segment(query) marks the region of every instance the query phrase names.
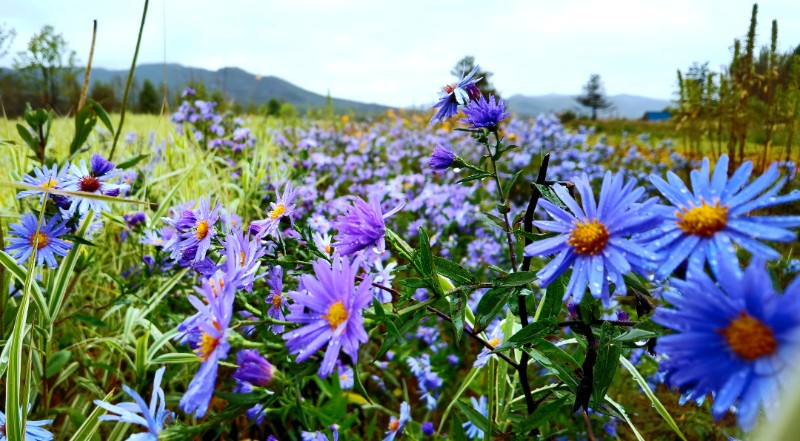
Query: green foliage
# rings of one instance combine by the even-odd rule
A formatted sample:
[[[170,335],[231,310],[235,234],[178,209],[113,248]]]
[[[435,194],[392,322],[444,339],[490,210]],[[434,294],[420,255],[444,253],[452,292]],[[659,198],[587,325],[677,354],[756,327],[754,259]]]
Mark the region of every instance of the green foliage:
[[[12,65],[31,83],[35,84],[42,96],[45,107],[63,111],[68,110],[68,104],[63,102],[62,95],[65,87],[75,89],[77,85],[76,78],[76,52],[69,49],[68,44],[62,34],[57,34],[53,26],[47,25],[27,43],[27,51],[19,51]]]
[[[583,94],[576,97],[576,101],[580,104],[591,109],[591,120],[597,120],[597,111],[606,109],[611,107],[612,103],[606,98],[602,82],[599,74],[592,74],[588,82],[583,88]]]
[[[155,86],[147,79],[143,82],[141,91],[139,92],[138,101],[138,111],[142,113],[157,114],[161,111],[161,100]]]

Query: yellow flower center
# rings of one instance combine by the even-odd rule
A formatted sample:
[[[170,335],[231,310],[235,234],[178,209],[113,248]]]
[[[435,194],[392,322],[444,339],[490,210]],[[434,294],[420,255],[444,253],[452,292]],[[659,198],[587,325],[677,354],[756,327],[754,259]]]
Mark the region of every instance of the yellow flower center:
[[[777,344],[772,329],[757,319],[748,315],[744,312],[740,312],[739,316],[731,322],[727,328],[719,331],[727,341],[733,351],[742,357],[750,361],[756,360],[761,357],[775,353],[777,349]]]
[[[576,253],[584,255],[594,255],[600,253],[605,247],[609,239],[609,235],[608,231],[602,223],[596,219],[590,222],[587,220],[583,222],[577,222],[567,242],[572,247]]]
[[[331,245],[329,244],[327,245],[325,245],[325,250],[326,254],[330,255],[331,253]]]
[[[272,302],[274,310],[280,308],[282,301],[281,297],[281,293],[276,291],[273,295]]]
[[[329,309],[328,314],[321,315],[330,323],[332,329],[335,329],[348,318],[348,314],[343,303],[340,300],[332,305]]]
[[[219,338],[210,335],[204,332],[200,343],[195,351],[197,355],[205,361],[207,361],[219,344]],[[213,322],[214,327],[218,330],[221,331],[221,330],[217,322]]]
[[[689,234],[698,235],[704,237],[711,237],[726,226],[728,214],[728,206],[721,206],[719,200],[712,206],[703,201],[701,205],[684,211],[675,213],[678,218],[677,224],[680,229]]]
[[[40,185],[40,188],[55,188],[57,184],[57,180],[51,177],[45,182]]]
[[[269,212],[268,216],[272,221],[279,219],[280,217],[284,215],[286,209],[284,204],[280,202],[273,210]]]
[[[41,232],[35,232],[30,236],[29,241],[30,245],[38,250],[40,250],[48,245],[50,241],[49,237],[45,234]]]
[[[394,432],[395,432],[399,429],[400,423],[399,419],[391,419],[388,426],[389,431]]]
[[[246,258],[245,252],[244,251],[240,251],[240,266],[244,267]]]
[[[348,377],[346,373],[344,373],[340,375],[341,381],[346,381]]]
[[[195,235],[196,233],[197,240],[202,240],[207,236],[209,229],[209,227],[208,220],[200,220],[196,225],[196,230]]]
[[[489,343],[491,346],[496,347],[500,344],[500,339],[498,338],[493,338]]]

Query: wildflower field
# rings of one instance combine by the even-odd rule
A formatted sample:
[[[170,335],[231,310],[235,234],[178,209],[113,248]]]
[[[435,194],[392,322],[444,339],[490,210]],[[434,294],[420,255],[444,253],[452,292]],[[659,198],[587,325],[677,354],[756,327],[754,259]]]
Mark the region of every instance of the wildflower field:
[[[613,131],[613,122],[566,122],[551,113],[529,118],[511,114],[502,99],[478,89],[478,65],[451,84],[432,77],[431,91],[441,90],[439,101],[426,111],[392,110],[368,116],[336,113],[274,116],[232,111],[187,86],[172,110],[166,100],[159,116],[115,112],[82,94],[74,114],[64,117],[29,105],[22,118],[0,120],[0,391],[0,441],[11,440],[307,440],[798,440],[794,419],[800,410],[800,261],[796,256],[800,186],[791,147],[795,122],[778,137],[777,122],[756,142],[746,136],[749,122],[717,119],[681,85],[680,122],[661,125],[633,124],[642,131]],[[746,129],[723,150],[722,129],[737,131]],[[784,93],[800,109],[797,87]],[[793,66],[800,85],[800,54]]]

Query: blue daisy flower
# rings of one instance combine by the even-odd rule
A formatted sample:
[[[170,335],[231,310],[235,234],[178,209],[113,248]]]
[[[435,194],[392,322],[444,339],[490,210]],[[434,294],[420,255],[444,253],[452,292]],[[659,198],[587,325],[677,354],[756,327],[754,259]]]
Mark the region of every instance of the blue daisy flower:
[[[210,198],[201,198],[199,207],[195,210],[184,210],[177,220],[165,217],[161,219],[179,232],[169,241],[165,242],[163,249],[171,252],[171,258],[176,260],[189,258],[193,263],[203,262],[211,245],[211,240],[216,236],[217,232],[213,225],[219,220],[220,204],[218,200],[212,209],[210,205]],[[190,255],[186,255],[188,250]]]
[[[754,258],[742,274],[737,265],[724,260],[720,262],[717,284],[703,272],[690,271],[686,281],[673,280],[678,292],[666,292],[663,297],[676,309],[658,307],[653,317],[654,321],[677,332],[658,339],[656,350],[668,358],[661,363],[668,384],[689,393],[693,397],[703,397],[710,393],[715,395],[712,411],[715,418],[719,418],[735,405],[739,426],[749,431],[756,422],[759,408],[763,407],[769,417],[775,409],[780,389],[797,376],[794,364],[800,336],[800,277],[790,283],[782,296],[776,293],[763,259]]]
[[[463,77],[454,85],[448,85],[444,87],[440,99],[432,108],[439,108],[430,121],[430,125],[448,120],[457,114],[459,105],[466,105],[470,100],[474,100],[481,96],[480,92],[475,84],[481,78],[473,79],[479,67],[475,66],[467,75]]]
[[[394,441],[395,437],[403,432],[403,429],[406,424],[411,421],[410,411],[410,407],[407,402],[401,402],[400,410],[400,414],[399,418],[392,416],[390,420],[384,441]]]
[[[488,418],[488,399],[482,395],[478,401],[475,397],[470,397],[473,409],[482,415]],[[461,425],[465,430],[468,437],[474,440],[481,439],[483,438],[484,432],[476,426],[469,420]]]
[[[500,121],[508,117],[510,113],[505,112],[505,105],[501,98],[497,103],[493,94],[487,102],[485,97],[481,96],[476,100],[470,102],[464,109],[465,118],[461,120],[462,123],[467,124],[473,129],[479,129],[484,128],[491,131],[497,131]]]
[[[656,197],[638,203],[645,192],[643,188],[635,186],[634,179],[625,183],[621,173],[613,174],[609,172],[604,175],[598,203],[595,200],[587,174],[574,179],[576,189],[581,198],[580,206],[564,187],[557,185],[553,189],[569,211],[565,210],[546,200],[538,202],[551,216],[553,221],[535,221],[534,225],[543,230],[559,233],[556,236],[531,243],[525,249],[525,256],[532,257],[556,254],[558,255],[537,273],[541,286],[545,287],[554,281],[572,265],[573,271],[564,296],[564,301],[571,295],[576,303],[580,301],[588,284],[590,293],[596,298],[602,298],[604,303],[609,302],[609,281],[615,284],[617,293],[625,294],[627,288],[622,276],[632,271],[643,274],[648,273],[658,256],[630,237],[653,228],[662,220],[656,213]]]
[[[53,420],[41,420],[37,421],[27,420],[25,428],[25,441],[51,441],[54,437],[52,433],[42,428],[42,426],[51,424]],[[0,441],[9,441],[7,436],[6,425],[6,415],[0,410]]]
[[[94,400],[95,404],[113,414],[100,416],[101,421],[116,421],[137,424],[147,428],[148,432],[132,435],[128,440],[157,441],[160,433],[166,424],[174,418],[174,413],[165,408],[165,395],[161,383],[166,367],[160,367],[154,376],[152,393],[149,406],[139,394],[125,385],[122,386],[123,390],[132,398],[134,402],[125,402],[114,405],[100,400]]]
[[[58,264],[55,257],[56,255],[64,257],[72,247],[72,243],[59,238],[67,233],[66,220],[62,220],[59,214],[54,215],[49,221],[44,217],[41,227],[39,228],[37,216],[31,213],[27,213],[22,216],[20,223],[12,224],[10,226],[12,236],[8,239],[8,244],[5,249],[16,258],[17,262],[21,264],[29,258],[35,247],[37,265],[41,265],[46,262],[49,267],[56,268]]]
[[[111,180],[118,177],[124,170],[115,169],[115,165],[98,154],[94,154],[90,161],[91,170],[83,159],[79,164],[71,164],[63,189],[67,191],[90,193],[98,195],[117,196],[121,191],[130,188],[127,184],[112,183]],[[107,203],[101,200],[77,197],[73,202],[67,212],[67,216],[72,216],[76,211],[83,216],[91,209],[96,215],[110,209]]]
[[[724,155],[719,158],[712,175],[708,158],[704,159],[701,169],[692,171],[690,176],[692,191],[672,172],[668,172],[666,181],[652,174],[650,180],[666,199],[674,206],[665,211],[662,226],[641,238],[650,241],[653,250],[663,255],[664,259],[655,273],[658,278],[665,278],[688,257],[690,270],[702,270],[707,260],[712,271],[717,275],[720,260],[737,261],[734,243],[756,256],[768,260],[778,259],[780,254],[760,241],[790,242],[796,240],[796,234],[786,228],[800,226],[800,216],[761,216],[749,215],[752,211],[800,200],[800,190],[777,196],[786,181],[785,177],[781,178],[777,163],[773,163],[765,173],[746,186],[754,165],[749,161],[744,163],[728,178],[728,156]]]
[[[23,176],[23,184],[40,188],[42,190],[27,190],[21,191],[17,194],[17,198],[21,198],[31,196],[40,196],[40,203],[44,202],[45,191],[49,189],[62,189],[65,183],[69,165],[64,166],[59,172],[58,164],[54,164],[50,167],[45,165],[41,169],[37,167],[33,170],[32,175],[27,175]],[[58,196],[50,194],[51,198],[55,198]]]

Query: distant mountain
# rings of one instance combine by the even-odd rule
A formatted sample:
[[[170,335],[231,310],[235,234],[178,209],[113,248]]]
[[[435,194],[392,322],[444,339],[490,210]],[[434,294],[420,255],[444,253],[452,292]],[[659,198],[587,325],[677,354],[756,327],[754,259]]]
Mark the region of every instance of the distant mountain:
[[[521,115],[532,116],[549,112],[559,113],[568,110],[572,110],[580,114],[589,114],[591,110],[577,103],[574,96],[554,94],[547,95],[535,96],[513,95],[507,101],[508,108],[513,112]],[[641,118],[646,111],[659,111],[671,105],[671,101],[625,94],[620,94],[607,97],[613,104],[612,108],[599,112],[599,118],[614,117],[633,119]]]
[[[265,104],[272,98],[290,103],[300,109],[312,107],[325,107],[327,97],[305,90],[276,76],[258,76],[238,68],[228,67],[214,71],[175,64],[142,64],[136,67],[134,76],[140,85],[148,78],[157,88],[161,85],[166,73],[166,80],[171,97],[186,86],[189,81],[203,81],[208,92],[218,90],[224,93],[228,98],[244,105],[251,104]],[[361,113],[383,112],[390,107],[372,103],[365,103],[344,99],[332,98],[333,107],[339,111],[350,110]],[[128,70],[111,70],[100,68],[92,68],[91,81],[112,82],[116,76],[124,83],[128,74]],[[79,81],[83,82],[83,75],[80,75]]]

